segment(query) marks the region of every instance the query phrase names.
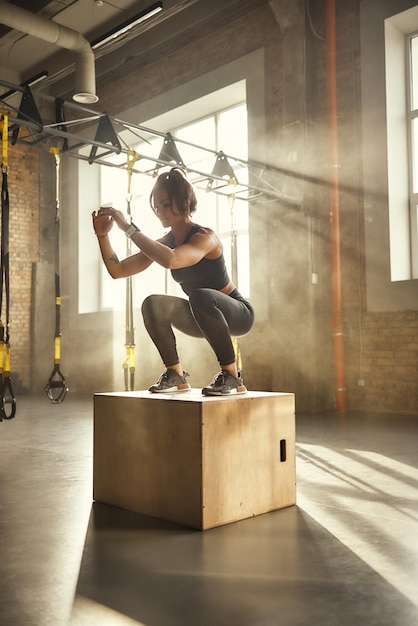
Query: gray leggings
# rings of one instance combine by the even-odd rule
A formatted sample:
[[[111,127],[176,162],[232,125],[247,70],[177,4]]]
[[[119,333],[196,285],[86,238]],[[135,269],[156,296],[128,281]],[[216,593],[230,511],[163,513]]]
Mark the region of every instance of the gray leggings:
[[[188,300],[180,297],[164,295],[150,295],[143,301],[142,311],[145,327],[158,350],[165,366],[171,366],[179,363],[175,336],[173,332],[173,327],[189,336],[206,338],[216,355],[220,365],[229,365],[235,362],[235,354],[231,336],[238,337],[248,333],[254,324],[254,312],[250,303],[241,296],[236,289],[229,296],[217,290],[203,288],[195,290],[191,293]]]

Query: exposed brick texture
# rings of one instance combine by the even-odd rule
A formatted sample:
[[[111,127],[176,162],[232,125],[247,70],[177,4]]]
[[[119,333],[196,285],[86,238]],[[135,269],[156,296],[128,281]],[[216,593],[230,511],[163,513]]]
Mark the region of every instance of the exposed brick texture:
[[[407,312],[366,314],[363,323],[363,374],[364,386],[358,386],[358,381],[352,380],[353,386],[350,396],[350,404],[352,408],[391,412],[396,410],[401,412],[412,413],[417,411],[418,403],[418,312],[414,311]]]
[[[10,286],[10,309],[11,379],[14,393],[30,390],[31,332],[32,270],[32,265],[38,261],[39,251],[39,154],[37,150],[31,150],[19,145],[9,146],[9,166],[8,183],[10,202],[9,248]],[[2,316],[5,317],[5,296],[4,294]]]

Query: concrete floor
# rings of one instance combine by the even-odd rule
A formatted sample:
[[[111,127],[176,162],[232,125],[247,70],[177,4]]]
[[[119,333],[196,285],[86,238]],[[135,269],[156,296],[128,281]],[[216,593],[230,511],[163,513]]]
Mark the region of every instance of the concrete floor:
[[[62,405],[52,405],[45,396],[18,399],[16,419],[0,422],[0,626],[312,626],[418,626],[418,416],[346,414],[297,415],[297,506],[202,532],[92,502],[92,399],[77,399],[70,392]]]

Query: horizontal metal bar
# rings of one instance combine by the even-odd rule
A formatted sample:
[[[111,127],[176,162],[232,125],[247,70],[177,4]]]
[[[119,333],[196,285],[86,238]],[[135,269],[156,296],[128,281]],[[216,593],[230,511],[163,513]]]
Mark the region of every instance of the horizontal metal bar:
[[[81,134],[70,132],[68,128],[77,124],[95,123],[106,115],[114,125],[130,131],[138,138],[137,132],[156,137],[166,138],[168,134],[147,127],[122,120],[72,102],[60,101],[62,108],[81,113],[84,117],[47,123],[39,129],[39,123],[34,120],[19,118],[19,110],[0,98],[0,110],[12,110],[16,116],[9,119],[10,125],[24,127],[33,132],[25,137],[17,137],[16,142],[40,149],[49,150],[52,137],[74,142],[63,149],[61,154],[80,159],[90,161],[90,156],[81,154],[80,150],[93,147],[103,149],[103,153],[94,155],[92,162],[102,165],[127,169],[127,164],[116,165],[102,158],[105,156],[128,154],[133,148],[125,147],[117,148],[113,145],[88,138]],[[247,168],[250,179],[254,179],[255,183],[238,183],[233,192],[238,199],[250,201],[264,197],[268,199],[278,199],[293,209],[300,208],[300,203],[296,198],[290,197],[262,178],[265,172],[307,179],[296,173],[254,160],[245,160],[230,154],[222,153],[230,163]],[[210,172],[203,172],[191,165],[184,164],[186,171],[200,177],[202,181],[220,181],[224,185],[214,186],[210,191],[220,195],[231,196],[231,187],[225,179]],[[152,156],[136,152],[139,159],[153,163],[154,167],[148,171],[134,169],[131,171],[152,176],[159,167],[173,166],[173,162],[168,162]],[[213,150],[176,137],[171,136],[176,145],[184,144],[202,151],[208,158],[217,157],[220,151]],[[0,80],[0,85],[16,92],[25,93],[27,87]],[[33,97],[45,102],[56,104],[57,99],[42,93],[30,90]],[[139,136],[140,140],[149,143],[146,138]],[[127,146],[126,142],[122,140],[123,145]]]

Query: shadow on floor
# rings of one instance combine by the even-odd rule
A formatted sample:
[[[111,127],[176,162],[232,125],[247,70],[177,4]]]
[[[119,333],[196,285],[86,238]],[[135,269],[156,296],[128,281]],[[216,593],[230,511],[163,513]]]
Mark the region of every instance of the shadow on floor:
[[[315,624],[323,626],[352,626],[356,624],[371,626],[411,626],[418,622],[418,609],[298,506],[291,507],[202,532],[94,502],[91,513],[74,605],[72,626],[95,624],[93,614],[100,615],[100,624],[142,624],[148,626],[301,626]]]

